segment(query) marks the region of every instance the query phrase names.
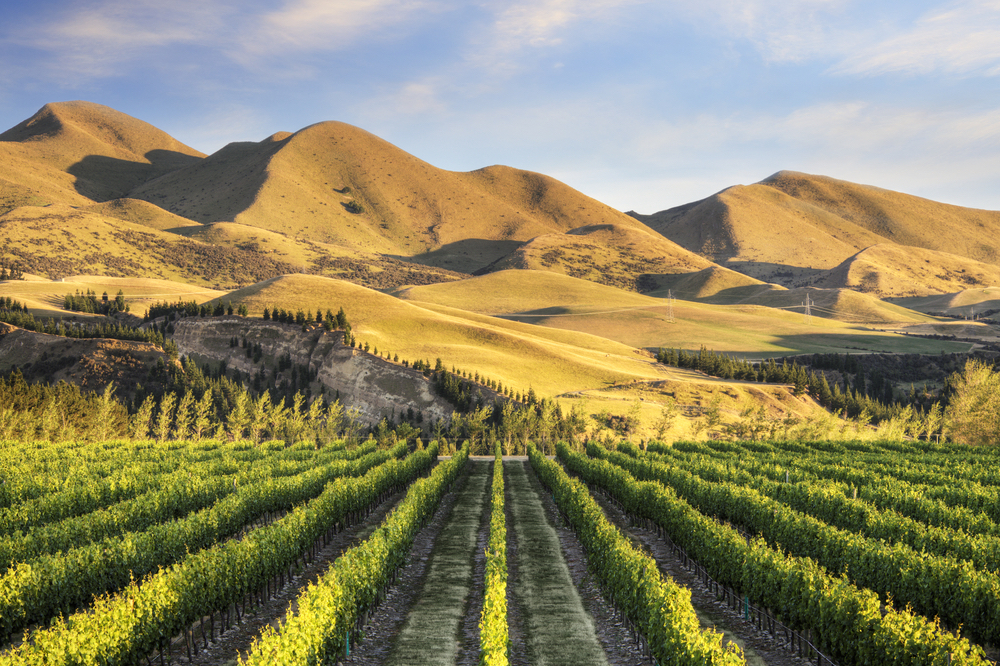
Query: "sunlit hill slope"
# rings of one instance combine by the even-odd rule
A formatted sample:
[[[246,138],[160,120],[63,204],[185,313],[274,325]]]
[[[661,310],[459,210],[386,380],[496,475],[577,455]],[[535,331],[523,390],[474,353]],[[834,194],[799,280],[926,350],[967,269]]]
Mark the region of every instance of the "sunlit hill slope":
[[[965,289],[974,279],[978,285],[995,283],[995,274],[982,268],[982,264],[1000,265],[1000,212],[964,208],[931,201],[919,197],[826,177],[782,171],[754,185],[730,187],[708,198],[650,215],[634,216],[694,253],[761,280],[792,286],[846,287],[882,295],[920,295]],[[912,251],[936,253],[933,261],[941,270],[924,275],[907,269]],[[878,259],[861,273],[840,266],[871,246],[878,246]]]

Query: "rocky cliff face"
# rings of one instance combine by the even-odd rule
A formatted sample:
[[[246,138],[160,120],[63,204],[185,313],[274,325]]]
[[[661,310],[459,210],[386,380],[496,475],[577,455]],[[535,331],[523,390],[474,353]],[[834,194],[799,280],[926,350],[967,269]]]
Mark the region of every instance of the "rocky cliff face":
[[[0,322],[0,372],[7,372],[17,367],[28,382],[41,381],[54,384],[62,380],[78,385],[84,390],[101,392],[112,381],[115,385],[116,396],[132,396],[139,382],[147,387],[156,382],[149,373],[157,367],[158,362],[163,365],[169,362],[168,357],[153,344],[99,338],[89,339],[75,339],[25,330]]]
[[[332,393],[339,392],[341,404],[358,410],[360,420],[369,424],[378,423],[382,418],[400,414],[410,408],[415,412],[422,412],[427,422],[450,417],[454,407],[434,393],[430,382],[421,372],[389,361],[343,344],[341,332],[327,332],[318,326],[302,332],[301,326],[235,316],[203,318],[183,318],[173,323],[175,330],[172,338],[177,344],[179,352],[201,363],[226,361],[228,367],[251,375],[257,373],[262,367],[273,372],[282,356],[317,373],[317,379]],[[248,345],[260,345],[262,353],[259,363],[248,358],[242,342],[245,338]],[[230,346],[234,337],[241,342],[237,347]]]

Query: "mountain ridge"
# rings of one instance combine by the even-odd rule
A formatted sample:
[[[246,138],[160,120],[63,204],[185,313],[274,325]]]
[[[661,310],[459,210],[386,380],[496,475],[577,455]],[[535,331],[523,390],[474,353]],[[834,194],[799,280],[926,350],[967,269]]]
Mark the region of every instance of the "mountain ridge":
[[[293,132],[277,131],[263,140],[232,143],[207,156],[147,123],[102,105],[77,101],[49,104],[0,136],[0,220],[20,219],[18,237],[27,236],[28,210],[51,205],[39,242],[73,255],[83,246],[60,243],[59,214],[66,225],[98,220],[110,229],[124,221],[170,235],[165,241],[195,240],[264,256],[266,264],[350,279],[381,288],[394,288],[424,270],[431,282],[513,268],[550,271],[644,293],[681,288],[701,298],[735,299],[784,287],[849,288],[882,297],[916,297],[995,282],[1000,261],[1000,212],[963,208],[868,185],[782,170],[753,185],[733,185],[701,200],[648,215],[621,213],[549,176],[497,164],[465,173],[439,169],[359,127],[336,121],[322,121]],[[205,279],[193,266],[185,278],[181,265],[149,273],[191,280]],[[923,272],[908,259],[917,257],[940,270]],[[393,261],[412,266],[387,279]],[[84,219],[59,205],[89,211]]]

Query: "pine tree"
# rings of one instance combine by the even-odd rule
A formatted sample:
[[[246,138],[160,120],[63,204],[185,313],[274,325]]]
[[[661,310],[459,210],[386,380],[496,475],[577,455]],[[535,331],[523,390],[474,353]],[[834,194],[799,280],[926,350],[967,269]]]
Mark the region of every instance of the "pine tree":
[[[347,422],[349,418],[338,399],[327,405],[324,416],[324,426],[323,431],[324,443],[328,443],[336,440],[340,434],[342,428]]]
[[[155,426],[157,441],[165,441],[168,437],[170,433],[173,416],[174,407],[176,402],[176,397],[174,393],[168,392],[161,399]]]
[[[285,406],[285,400],[283,397],[280,402],[271,402],[269,395],[267,393],[269,406],[267,414],[267,431],[270,439],[277,439],[284,428],[288,417],[288,410]]]
[[[250,438],[255,445],[260,443],[262,433],[266,430],[271,404],[270,395],[266,390],[260,394],[257,400],[252,401],[250,408],[250,418],[249,422]]]
[[[227,417],[227,428],[228,434],[231,440],[236,441],[242,439],[250,418],[248,407],[249,395],[245,390],[240,387],[238,387],[233,398],[233,403]]]
[[[132,440],[145,440],[149,438],[149,432],[152,419],[155,401],[152,395],[146,397],[137,412],[131,417],[129,427]]]
[[[174,427],[173,434],[175,439],[180,440],[185,440],[189,437],[192,418],[192,409],[194,401],[193,392],[189,390],[184,393],[177,407],[174,422]]]
[[[51,396],[46,402],[39,419],[38,433],[37,436],[39,440],[46,441],[51,441],[59,425],[59,411],[57,405],[57,400],[55,396]]]
[[[96,441],[106,441],[109,437],[112,425],[112,415],[114,407],[118,405],[113,396],[115,388],[113,382],[109,382],[99,400],[97,408],[94,414],[94,420],[92,430],[94,434]]]
[[[304,395],[300,392],[296,392],[293,398],[291,407],[287,410],[284,421],[285,439],[286,443],[290,445],[299,441],[305,428],[305,415],[302,410],[304,402]]]
[[[211,425],[211,420],[213,404],[213,391],[209,385],[205,390],[201,398],[196,405],[194,410],[193,433],[195,439],[200,441]]]

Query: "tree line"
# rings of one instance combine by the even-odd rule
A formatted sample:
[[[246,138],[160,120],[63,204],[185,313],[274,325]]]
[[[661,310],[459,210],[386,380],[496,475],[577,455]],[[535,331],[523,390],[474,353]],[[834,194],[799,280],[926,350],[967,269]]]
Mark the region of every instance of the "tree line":
[[[327,395],[325,386],[315,395],[316,370],[293,362],[289,353],[277,358],[274,369],[264,364],[261,343],[233,336],[230,347],[240,347],[259,368],[250,374],[228,369],[226,363],[201,367],[191,359],[181,358],[178,364],[158,363],[151,373],[149,386],[137,387],[132,398],[117,398],[112,386],[102,398],[123,415],[95,435],[87,419],[66,422],[73,426],[57,431],[43,423],[42,411],[18,402],[19,420],[8,419],[0,430],[0,436],[21,439],[64,437],[117,437],[169,439],[212,437],[261,439],[274,438],[292,441],[299,437],[327,438],[336,436],[369,434],[386,443],[431,434],[455,441],[469,438],[477,449],[489,453],[498,443],[507,452],[524,452],[528,441],[535,441],[545,450],[552,450],[557,439],[574,440],[587,429],[583,413],[564,414],[557,402],[537,398],[533,389],[523,393],[475,371],[446,370],[441,359],[409,362],[385,351],[384,358],[418,370],[431,380],[433,389],[455,407],[451,417],[432,423],[412,408],[391,413],[370,429],[362,426],[357,413],[343,408],[338,395]],[[234,304],[221,302],[211,306],[182,301],[154,304],[146,313],[147,321],[165,316],[167,320],[143,330],[105,323],[88,327],[67,325],[53,320],[40,324],[28,313],[19,323],[29,330],[79,337],[137,338],[171,348],[173,358],[177,357],[176,345],[169,339],[173,319],[182,316],[214,316],[233,312]],[[296,313],[280,308],[265,308],[265,319],[286,323],[320,325],[329,330],[344,330],[346,343],[382,357],[378,349],[356,343],[344,309]],[[20,303],[0,301],[13,314],[26,315]],[[68,408],[56,400],[51,407],[62,421]],[[23,389],[23,377],[16,384]]]
[[[167,339],[161,331],[154,329],[139,329],[120,322],[100,321],[92,324],[85,322],[66,322],[50,318],[43,319],[34,317],[23,304],[8,298],[0,300],[6,303],[0,307],[0,321],[28,331],[76,339],[89,339],[102,338],[136,342],[144,342],[156,345],[173,359],[177,356],[177,345],[171,340]]]
[[[24,280],[23,273],[16,262],[8,268],[5,264],[0,264],[0,282],[16,280]]]
[[[161,318],[176,319],[181,316],[196,317],[203,317],[233,315],[248,316],[249,312],[248,307],[244,304],[235,305],[228,301],[220,301],[213,305],[203,303],[199,304],[195,301],[186,301],[180,300],[172,303],[167,301],[153,303],[148,307],[143,319],[144,323]]]
[[[77,289],[74,294],[65,294],[63,308],[64,310],[109,316],[121,312],[129,312],[130,308],[125,302],[123,291],[119,290],[115,298],[111,301],[106,290],[99,301],[95,291],[88,288],[83,294]]]
[[[942,435],[946,427],[955,432],[964,430],[958,420],[947,418],[950,402],[963,391],[968,392],[966,377],[971,366],[948,377],[942,390],[935,395],[926,388],[919,393],[914,387],[906,394],[898,392],[892,382],[876,369],[866,370],[865,365],[851,355],[830,354],[814,355],[815,366],[840,372],[842,379],[831,384],[824,373],[792,360],[783,359],[780,364],[773,358],[756,363],[707,350],[703,345],[698,353],[662,348],[658,351],[657,360],[668,365],[693,369],[721,378],[770,383],[791,384],[796,395],[809,394],[823,407],[862,424],[892,424],[902,434],[930,438]],[[988,385],[984,372],[980,369],[979,384]],[[749,415],[760,421],[761,415]]]

